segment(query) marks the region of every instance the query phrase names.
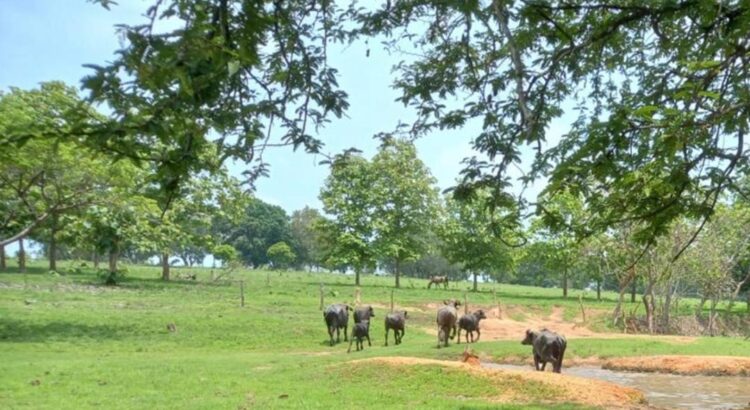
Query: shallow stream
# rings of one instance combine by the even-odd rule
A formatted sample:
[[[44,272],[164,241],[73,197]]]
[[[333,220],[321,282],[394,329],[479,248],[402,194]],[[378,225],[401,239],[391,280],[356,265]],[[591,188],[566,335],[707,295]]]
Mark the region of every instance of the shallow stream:
[[[638,389],[643,392],[649,403],[656,406],[683,409],[741,409],[750,408],[750,378],[735,376],[689,376],[655,373],[626,372],[607,370],[591,366],[581,366],[577,367],[563,368],[563,373],[586,378],[594,378]],[[497,364],[483,362],[482,366],[486,368],[533,371],[533,367],[525,366]]]

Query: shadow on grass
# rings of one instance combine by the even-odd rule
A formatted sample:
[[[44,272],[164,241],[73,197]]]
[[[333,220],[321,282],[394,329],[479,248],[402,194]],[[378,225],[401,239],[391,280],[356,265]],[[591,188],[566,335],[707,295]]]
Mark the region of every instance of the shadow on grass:
[[[109,339],[119,339],[131,336],[136,332],[135,328],[131,326],[107,325],[94,325],[71,322],[59,321],[42,324],[32,323],[12,319],[4,317],[0,319],[0,341],[15,342],[43,342],[51,340],[74,340],[82,338],[88,338],[100,340]]]

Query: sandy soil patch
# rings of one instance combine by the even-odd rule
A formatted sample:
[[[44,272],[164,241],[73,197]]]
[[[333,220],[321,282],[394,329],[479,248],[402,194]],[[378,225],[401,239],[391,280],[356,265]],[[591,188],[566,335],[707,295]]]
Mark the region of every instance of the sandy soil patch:
[[[564,316],[564,308],[555,305],[549,315],[535,315],[531,310],[515,308],[505,309],[501,312],[496,308],[491,308],[475,305],[476,308],[484,308],[489,317],[481,322],[481,341],[508,340],[522,340],[527,329],[536,330],[546,328],[561,334],[569,339],[584,338],[645,338],[673,343],[689,343],[694,341],[695,337],[681,336],[636,334],[614,333],[609,332],[605,333],[596,332],[586,327],[583,323],[575,321],[565,321]],[[422,327],[421,329],[430,335],[437,335],[437,327]],[[443,304],[431,303],[425,305],[427,311],[435,311]],[[600,312],[586,312],[589,317],[594,316]],[[523,316],[522,320],[511,319],[514,315],[516,317]]]
[[[688,356],[670,355],[668,356],[647,356],[616,358],[607,360],[601,365],[604,369],[628,371],[668,373],[687,375],[743,376],[750,376],[750,358],[744,357],[720,356]]]
[[[352,361],[352,363],[382,363],[394,366],[425,365],[437,365],[462,369],[476,376],[501,379],[511,377],[525,380],[538,382],[561,391],[561,395],[557,400],[610,408],[647,408],[646,401],[642,393],[638,390],[606,382],[562,374],[508,370],[486,369],[473,364],[470,356],[468,363],[409,357],[377,357],[373,358]],[[491,398],[496,402],[514,402],[523,401],[522,397],[515,397],[511,394]]]

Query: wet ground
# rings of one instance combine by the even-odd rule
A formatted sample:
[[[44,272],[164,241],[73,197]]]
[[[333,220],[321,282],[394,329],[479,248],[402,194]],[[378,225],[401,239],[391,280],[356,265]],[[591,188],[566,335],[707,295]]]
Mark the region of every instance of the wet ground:
[[[750,408],[750,378],[735,376],[688,376],[654,373],[623,372],[607,370],[591,366],[581,366],[579,367],[563,368],[563,373],[586,378],[593,378],[639,389],[643,392],[650,404],[656,406],[683,409],[741,409]],[[487,363],[482,363],[482,367],[488,368],[533,371],[533,367]]]

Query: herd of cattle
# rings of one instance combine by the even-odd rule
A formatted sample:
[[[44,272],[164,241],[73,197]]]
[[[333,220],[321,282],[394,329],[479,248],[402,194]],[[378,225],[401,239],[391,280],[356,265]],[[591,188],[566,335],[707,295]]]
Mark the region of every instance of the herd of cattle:
[[[352,344],[356,342],[356,351],[364,349],[364,339],[371,347],[370,334],[370,320],[376,316],[372,306],[366,305],[352,309],[348,304],[333,304],[326,307],[323,314],[330,339],[330,345],[334,346],[334,333],[336,333],[336,343],[340,342],[340,330],[344,330],[344,341],[349,341],[348,353],[351,351]],[[481,335],[479,323],[487,317],[482,309],[458,317],[458,308],[461,304],[457,299],[444,300],[444,305],[438,309],[436,320],[438,331],[438,348],[442,346],[448,346],[448,340],[455,338],[458,333],[458,343],[461,343],[461,330],[465,331],[465,337],[466,343],[478,341]],[[554,372],[560,373],[567,343],[565,337],[545,328],[538,331],[527,330],[525,337],[521,343],[525,345],[531,345],[536,370],[544,371],[547,363],[552,363]],[[407,311],[398,311],[385,315],[385,346],[388,346],[388,337],[391,330],[393,331],[395,344],[400,344],[404,335],[407,316]],[[351,336],[347,339],[349,312],[354,312],[354,324],[352,328]]]

